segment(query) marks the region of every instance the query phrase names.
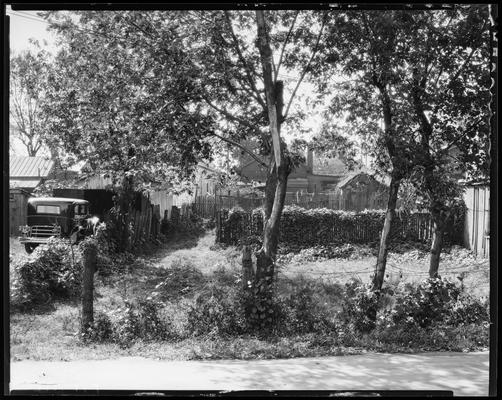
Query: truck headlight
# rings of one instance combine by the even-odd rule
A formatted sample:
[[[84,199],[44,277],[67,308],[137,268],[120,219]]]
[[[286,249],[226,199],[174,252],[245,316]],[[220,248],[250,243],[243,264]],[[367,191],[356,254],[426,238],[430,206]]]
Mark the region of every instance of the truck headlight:
[[[24,226],[19,226],[19,228],[20,232],[24,234],[28,234],[29,233],[31,228],[29,228],[31,227],[26,225]]]

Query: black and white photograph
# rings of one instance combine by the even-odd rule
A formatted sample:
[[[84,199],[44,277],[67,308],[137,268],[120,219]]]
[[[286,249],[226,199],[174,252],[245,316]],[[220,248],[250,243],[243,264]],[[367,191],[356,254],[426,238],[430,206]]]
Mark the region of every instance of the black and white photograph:
[[[4,4],[4,201],[4,311],[8,373],[3,394],[114,394],[283,396],[288,395],[337,396],[496,396],[497,306],[496,172],[498,168],[496,90],[498,6],[489,4],[317,4],[298,6],[292,3],[206,4],[111,4]]]

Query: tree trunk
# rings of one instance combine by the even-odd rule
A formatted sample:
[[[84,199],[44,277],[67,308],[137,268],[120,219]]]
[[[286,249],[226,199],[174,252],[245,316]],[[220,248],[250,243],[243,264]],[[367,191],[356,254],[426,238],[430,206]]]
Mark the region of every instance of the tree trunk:
[[[119,231],[119,252],[125,252],[130,251],[132,246],[130,229],[132,205],[134,197],[133,182],[133,177],[124,177],[122,184],[121,192],[119,195],[119,205],[118,222],[117,220]]]
[[[382,287],[383,283],[387,259],[389,243],[390,241],[390,234],[392,223],[395,217],[395,212],[400,182],[400,178],[392,177],[390,185],[386,216],[385,215],[384,225],[381,234],[379,251],[372,285],[372,291],[380,291]]]
[[[289,162],[284,155],[280,137],[280,129],[282,120],[283,94],[283,84],[279,81],[274,83],[272,76],[273,59],[269,36],[267,31],[264,10],[256,10],[258,37],[256,43],[259,50],[262,65],[267,108],[273,153],[273,160],[267,177],[264,226],[263,227],[263,243],[261,248],[256,254],[257,262],[255,280],[258,297],[263,296],[268,298],[271,294],[274,275],[274,265],[280,230],[280,220],[284,204],[287,185],[287,180],[290,170]]]
[[[451,211],[449,212],[441,211],[434,207],[431,207],[431,216],[433,224],[433,234],[430,253],[430,260],[429,275],[432,279],[438,276],[439,265],[440,261],[440,257],[443,245],[443,241],[445,229],[449,220],[451,216]]]
[[[81,332],[84,336],[88,333],[88,329],[93,325],[93,284],[94,274],[96,270],[97,250],[95,243],[90,240],[85,240],[81,245],[83,256],[83,266],[82,289],[82,311]]]
[[[284,206],[287,184],[287,178],[288,174],[285,165],[277,169],[277,179],[272,209],[269,217],[264,219],[263,232],[263,243],[261,248],[256,255],[257,260],[256,277],[256,282],[266,281],[264,289],[269,289],[273,281],[274,271],[274,264],[278,246],[280,231],[280,220]]]
[[[242,271],[243,279],[242,277],[243,290],[247,290],[254,281],[254,276],[253,265],[252,261],[251,250],[249,246],[244,246],[242,253]]]
[[[429,275],[432,279],[438,276],[438,272],[440,259],[441,250],[442,250],[444,228],[443,228],[434,221],[434,226],[432,242],[431,249]]]

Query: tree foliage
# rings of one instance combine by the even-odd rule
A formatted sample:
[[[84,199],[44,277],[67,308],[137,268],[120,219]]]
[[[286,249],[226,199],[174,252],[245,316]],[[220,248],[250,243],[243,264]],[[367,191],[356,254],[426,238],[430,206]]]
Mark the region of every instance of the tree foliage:
[[[50,66],[50,56],[47,51],[43,50],[36,41],[31,41],[35,46],[34,50],[24,51],[18,54],[11,54],[10,65],[10,79],[9,83],[11,132],[12,137],[19,139],[26,149],[28,156],[36,156],[39,151],[44,145],[44,139],[46,132],[46,123],[49,117],[43,110],[46,93],[47,84],[46,80]]]
[[[118,12],[79,12],[70,14],[50,13],[45,15],[59,35],[62,48],[57,55],[54,68],[48,79],[49,89],[46,113],[50,115],[49,126],[52,141],[60,145],[77,160],[85,160],[93,173],[103,173],[119,183],[125,178],[134,178],[134,186],[138,188],[162,183],[179,184],[192,170],[198,159],[210,157],[210,145],[205,139],[212,130],[213,122],[210,117],[202,114],[199,105],[193,101],[193,92],[196,88],[187,76],[186,63],[187,54],[183,50],[182,39],[162,13]],[[158,28],[155,35],[141,26],[152,23]]]

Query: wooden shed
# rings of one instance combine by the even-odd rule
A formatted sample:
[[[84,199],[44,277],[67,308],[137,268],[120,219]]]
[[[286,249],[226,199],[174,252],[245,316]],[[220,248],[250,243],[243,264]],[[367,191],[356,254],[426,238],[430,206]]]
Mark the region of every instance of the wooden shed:
[[[15,236],[20,235],[19,226],[27,224],[27,201],[30,196],[29,192],[23,189],[17,188],[11,188],[9,191],[9,236]]]
[[[350,211],[361,211],[365,209],[385,209],[388,192],[388,186],[382,183],[368,173],[359,171],[349,174],[345,177],[337,184],[334,192],[330,199],[331,208]]]

